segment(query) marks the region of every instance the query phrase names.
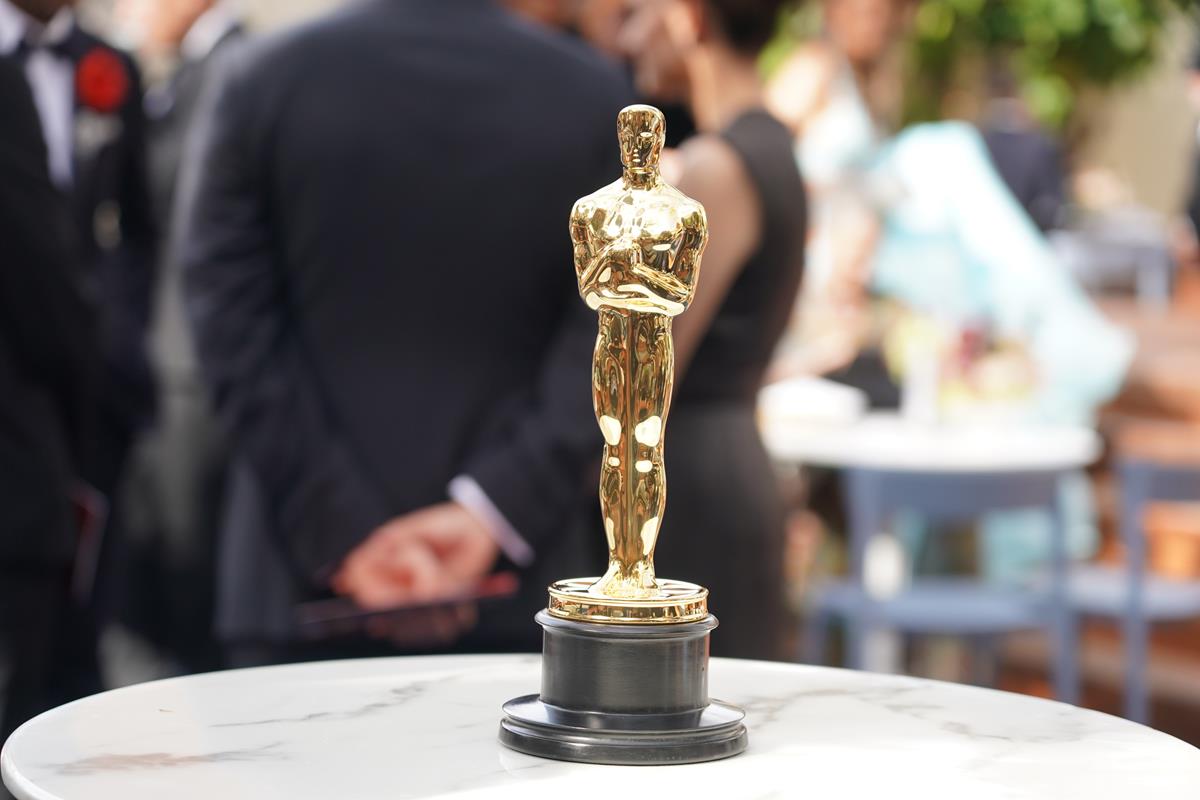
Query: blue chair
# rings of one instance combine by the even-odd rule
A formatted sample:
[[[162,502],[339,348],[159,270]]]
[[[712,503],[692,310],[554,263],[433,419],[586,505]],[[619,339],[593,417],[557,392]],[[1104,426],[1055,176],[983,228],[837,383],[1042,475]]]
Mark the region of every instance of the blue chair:
[[[864,666],[863,644],[871,630],[888,630],[906,634],[944,634],[970,638],[981,648],[992,649],[997,636],[1016,631],[1041,629],[1050,634],[1054,645],[1054,681],[1057,698],[1070,702],[1077,701],[1075,621],[1066,599],[1067,565],[1065,534],[1057,487],[1063,472],[1058,470],[1015,472],[925,472],[856,468],[843,471],[849,542],[849,578],[818,588],[802,644],[802,659],[812,663],[822,662],[828,624],[836,617],[846,621],[847,665],[860,669]],[[1043,590],[995,585],[972,579],[917,579],[893,597],[872,598],[864,583],[864,561],[868,543],[899,511],[911,509],[932,523],[972,521],[991,510],[1045,508],[1054,519],[1050,580]]]
[[[1200,617],[1200,582],[1175,581],[1148,575],[1146,571],[1146,541],[1141,519],[1146,507],[1152,501],[1200,501],[1200,466],[1172,466],[1139,459],[1124,459],[1118,465],[1122,498],[1119,527],[1126,554],[1124,567],[1084,566],[1072,570],[1070,597],[1072,607],[1080,614],[1115,618],[1121,621],[1126,665],[1124,715],[1131,720],[1144,723],[1150,720],[1146,673],[1150,623]]]

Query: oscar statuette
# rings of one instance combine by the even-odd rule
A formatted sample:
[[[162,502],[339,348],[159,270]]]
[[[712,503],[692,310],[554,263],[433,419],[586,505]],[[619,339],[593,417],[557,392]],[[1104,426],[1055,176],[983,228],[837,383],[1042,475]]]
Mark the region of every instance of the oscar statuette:
[[[569,217],[576,275],[582,299],[599,315],[599,329],[591,371],[594,408],[604,442],[599,491],[609,555],[604,576],[563,580],[550,585],[548,607],[536,616],[544,631],[541,692],[507,702],[499,736],[504,745],[535,756],[592,763],[653,765],[702,762],[743,752],[748,740],[741,709],[708,699],[709,634],[718,624],[707,608],[708,590],[694,584],[656,577],[653,556],[667,496],[663,459],[665,433],[674,377],[672,318],[685,310],[692,299],[708,235],[704,207],[663,181],[658,170],[666,130],[662,113],[650,106],[633,105],[618,114],[618,136],[624,168],[622,178],[577,201]]]

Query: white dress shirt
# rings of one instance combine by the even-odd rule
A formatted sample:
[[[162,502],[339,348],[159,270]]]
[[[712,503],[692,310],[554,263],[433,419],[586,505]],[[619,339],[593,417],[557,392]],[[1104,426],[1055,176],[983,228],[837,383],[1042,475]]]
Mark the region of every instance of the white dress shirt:
[[[0,55],[13,55],[23,40],[33,48],[25,63],[25,71],[39,115],[47,149],[50,176],[61,189],[69,188],[73,179],[73,133],[75,106],[75,66],[70,60],[45,47],[65,41],[75,21],[70,8],[61,9],[50,22],[44,25],[17,8],[8,0],[0,0]]]
[[[446,489],[450,499],[462,506],[478,520],[483,523],[502,552],[517,566],[529,566],[535,558],[535,552],[529,544],[509,522],[503,514],[494,504],[475,479],[468,475],[460,475],[452,480]]]

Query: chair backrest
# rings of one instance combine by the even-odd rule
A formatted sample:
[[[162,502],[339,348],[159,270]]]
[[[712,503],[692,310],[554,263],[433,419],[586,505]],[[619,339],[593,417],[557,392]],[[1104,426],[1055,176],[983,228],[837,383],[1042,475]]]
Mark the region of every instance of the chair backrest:
[[[850,491],[854,493],[869,493],[881,514],[888,515],[903,510],[918,509],[930,521],[957,521],[975,518],[984,511],[1030,508],[1053,509],[1057,499],[1058,471],[992,473],[988,472],[966,473],[894,472],[868,469],[850,470]]]
[[[1124,459],[1117,465],[1121,483],[1121,502],[1120,523],[1121,535],[1130,557],[1136,567],[1140,569],[1144,562],[1145,543],[1142,516],[1148,503],[1155,501],[1200,501],[1200,464],[1170,464],[1139,459]]]
[[[892,515],[901,510],[919,510],[925,520],[934,523],[973,520],[988,511],[1037,508],[1056,514],[1060,470],[1017,472],[913,472],[858,468],[845,471],[848,506],[851,568],[857,572],[861,567],[867,543],[874,534],[882,530]]]

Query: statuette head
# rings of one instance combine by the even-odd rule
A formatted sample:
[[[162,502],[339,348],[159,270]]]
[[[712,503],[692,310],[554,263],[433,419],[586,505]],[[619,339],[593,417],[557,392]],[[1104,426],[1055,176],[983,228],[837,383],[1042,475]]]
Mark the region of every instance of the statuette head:
[[[622,163],[627,171],[634,174],[640,174],[657,172],[659,161],[665,140],[665,120],[662,113],[656,108],[646,105],[632,105],[623,109],[618,116],[618,133]]]

